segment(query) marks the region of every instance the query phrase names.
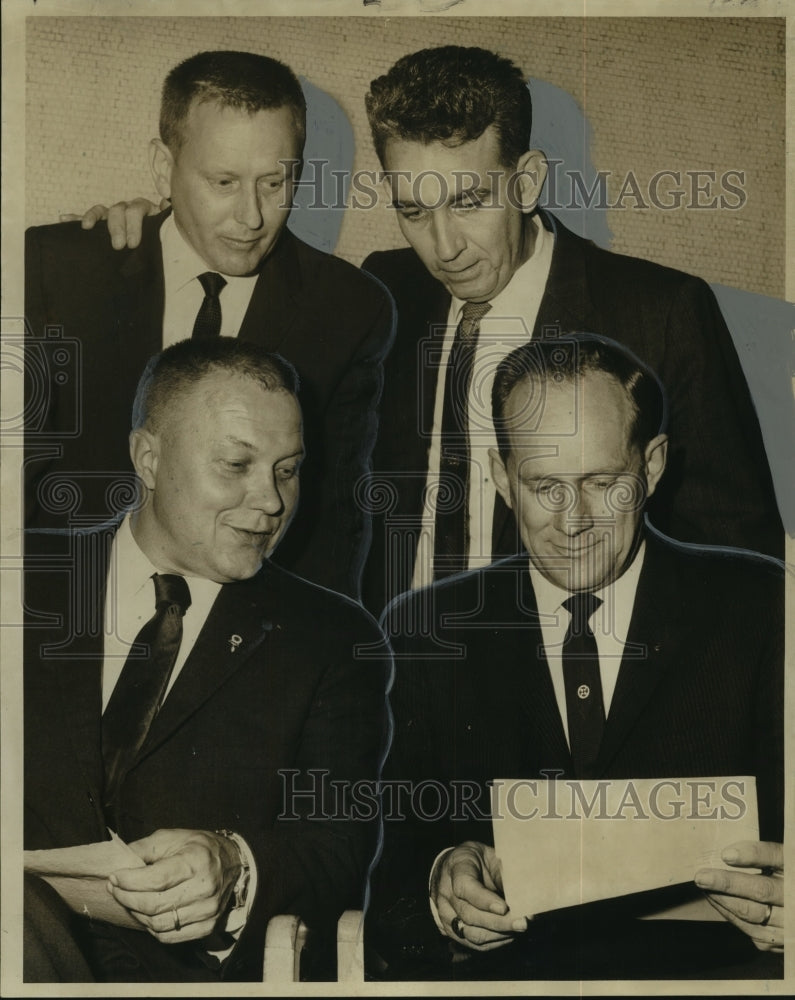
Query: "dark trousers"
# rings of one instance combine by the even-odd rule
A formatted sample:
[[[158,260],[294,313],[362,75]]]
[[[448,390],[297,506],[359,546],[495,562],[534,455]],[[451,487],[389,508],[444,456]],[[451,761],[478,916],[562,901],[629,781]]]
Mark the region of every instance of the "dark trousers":
[[[214,959],[204,954],[194,944],[162,945],[145,931],[133,931],[99,921],[93,921],[72,912],[48,884],[35,876],[25,875],[24,891],[23,976],[25,982],[215,982],[220,981],[220,967]]]

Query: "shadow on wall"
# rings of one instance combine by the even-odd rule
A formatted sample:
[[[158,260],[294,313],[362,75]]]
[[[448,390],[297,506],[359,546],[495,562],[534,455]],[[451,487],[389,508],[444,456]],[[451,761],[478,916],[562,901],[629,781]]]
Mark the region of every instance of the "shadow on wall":
[[[795,305],[782,300],[714,283],[712,288],[728,326],[756,407],[772,473],[779,508],[784,526],[790,535],[795,535],[795,404],[792,391],[792,379],[795,368],[793,353],[793,332],[795,328]],[[587,195],[596,189],[598,174],[591,159],[591,126],[577,102],[569,93],[545,81],[530,78],[528,84],[533,100],[533,128],[530,146],[544,150],[550,164],[552,184],[545,187],[540,204],[551,209],[569,229],[605,248],[610,248],[612,240],[607,211],[597,206],[598,198]],[[582,186],[570,182],[568,173],[579,176]]]
[[[295,210],[291,213],[288,226],[296,236],[313,247],[329,253],[333,252],[338,242],[352,171],[355,145],[353,129],[344,111],[334,98],[302,77],[301,84],[307,104],[307,134],[302,175],[294,200]]]

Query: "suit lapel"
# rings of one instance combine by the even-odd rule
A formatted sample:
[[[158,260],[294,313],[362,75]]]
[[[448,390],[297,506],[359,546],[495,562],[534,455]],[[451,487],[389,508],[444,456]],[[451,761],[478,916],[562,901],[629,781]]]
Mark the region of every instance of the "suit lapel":
[[[592,323],[593,307],[588,290],[586,262],[583,250],[587,242],[575,236],[553,216],[543,212],[541,214],[543,224],[552,231],[555,240],[550,270],[534,328],[534,337],[556,337],[563,333],[587,330]]]
[[[284,230],[272,252],[263,261],[257,282],[239,332],[239,339],[258,343],[270,352],[278,351],[294,324],[301,297],[303,283],[300,260],[298,255],[296,239],[289,231]]]
[[[427,320],[423,333],[423,348],[427,345],[427,355],[424,349],[419,370],[422,382],[420,395],[423,415],[427,415],[424,428],[428,433],[432,428],[432,424],[440,370],[438,359],[443,347],[451,301],[451,296],[439,282],[433,281],[434,288],[429,289],[429,298],[425,300]]]
[[[393,463],[393,452],[400,464],[398,468],[414,475],[417,480],[417,490],[407,491],[413,500],[416,491],[416,505],[410,501],[402,508],[406,513],[422,511],[422,491],[428,466],[428,455],[440,369],[439,364],[446,330],[451,297],[442,284],[430,276],[418,257],[412,254],[410,267],[405,277],[405,289],[401,291],[397,341],[386,361],[383,403],[383,424],[389,426],[391,440],[380,441],[386,462]]]
[[[687,643],[689,627],[675,596],[680,592],[672,559],[660,542],[647,532],[644,562],[639,581],[625,649],[596,765],[597,774],[603,774],[615,756],[630,736],[640,716],[666,673],[675,667],[678,660],[678,650]]]
[[[278,616],[263,618],[263,606],[273,606],[273,602],[263,598],[263,580],[259,575],[251,580],[226,585],[222,587],[191,651],[150,729],[138,759],[152,752],[215,693],[234,673],[240,669],[268,638],[270,631],[281,628]],[[269,567],[267,562],[262,572],[268,575]]]
[[[162,330],[165,295],[162,252],[159,235],[160,227],[169,213],[164,213],[154,218],[145,220],[140,246],[129,253],[120,267],[120,280],[114,296],[114,314],[118,319],[118,352],[121,366],[119,374],[128,373],[136,382],[147,360],[162,349]]]
[[[103,766],[101,751],[102,673],[104,646],[104,609],[107,572],[113,539],[118,521],[93,531],[71,534],[67,573],[61,574],[53,568],[52,577],[64,576],[64,586],[59,588],[56,609],[63,622],[65,637],[61,642],[44,642],[39,650],[40,661],[52,673],[54,688],[59,696],[57,711],[74,750],[75,757],[87,783],[97,801],[101,801]]]
[[[388,578],[387,591],[390,597],[409,589],[424,512],[424,497],[441,353],[451,298],[443,285],[431,277],[417,256],[412,252],[406,255],[407,263],[400,276],[400,287],[394,291],[399,307],[397,339],[385,362],[385,382],[381,405],[379,432],[374,458],[375,472],[389,479],[397,488],[397,503],[389,518],[401,522],[400,541],[401,549],[396,559],[387,553],[384,540],[376,550],[380,565],[371,558],[369,571],[379,594]],[[385,540],[387,528],[382,524],[376,530]]]
[[[535,596],[527,567],[528,556],[523,553],[507,565],[515,565],[520,572],[520,599],[517,606],[516,594],[507,595],[502,608],[517,608],[517,618],[525,627],[515,633],[519,645],[511,659],[517,666],[519,672],[515,688],[520,694],[522,714],[528,719],[527,739],[533,744],[533,765],[536,772],[561,769],[571,773],[571,759],[544,649],[542,633]]]

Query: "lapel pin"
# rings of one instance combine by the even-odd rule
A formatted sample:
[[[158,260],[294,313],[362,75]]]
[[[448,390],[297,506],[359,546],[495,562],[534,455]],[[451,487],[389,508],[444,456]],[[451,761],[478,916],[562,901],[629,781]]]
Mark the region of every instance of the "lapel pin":
[[[241,645],[243,641],[241,635],[234,634],[229,637],[230,651],[232,653]]]

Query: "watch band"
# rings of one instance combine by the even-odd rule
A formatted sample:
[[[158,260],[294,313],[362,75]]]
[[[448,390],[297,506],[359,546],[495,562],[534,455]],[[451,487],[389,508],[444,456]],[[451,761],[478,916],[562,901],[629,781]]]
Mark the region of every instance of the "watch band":
[[[251,873],[247,852],[243,839],[236,832],[224,829],[216,830],[217,834],[231,840],[236,846],[240,860],[241,870],[233,889],[232,897],[234,909],[242,908],[246,904]]]

